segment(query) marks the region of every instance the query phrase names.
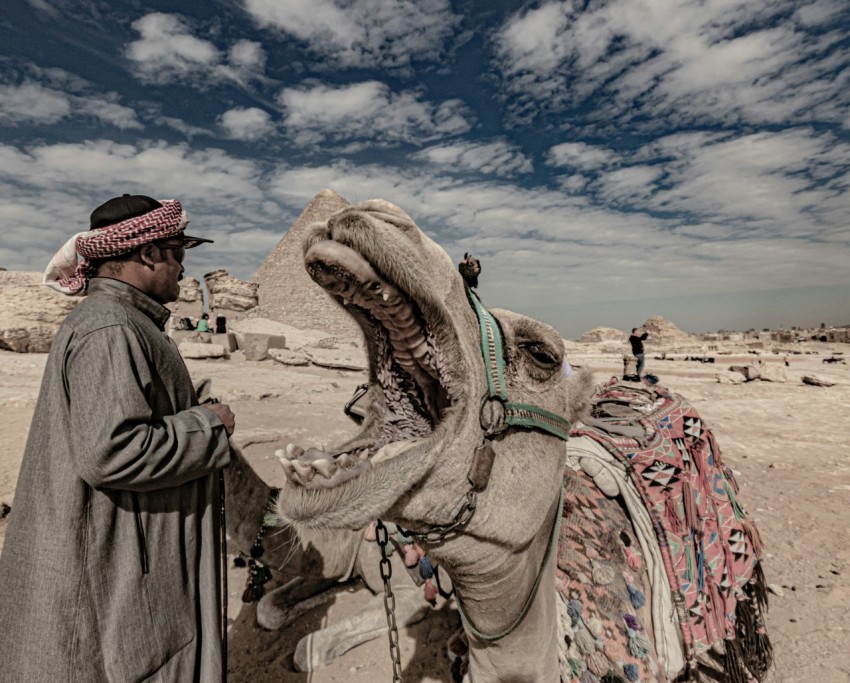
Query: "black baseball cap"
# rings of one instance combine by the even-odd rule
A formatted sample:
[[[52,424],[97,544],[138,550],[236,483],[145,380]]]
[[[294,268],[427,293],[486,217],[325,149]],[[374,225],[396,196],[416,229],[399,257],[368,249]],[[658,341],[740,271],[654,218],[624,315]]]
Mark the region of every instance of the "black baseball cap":
[[[112,198],[95,209],[90,216],[90,229],[94,230],[104,228],[128,219],[137,217],[163,206],[159,201],[148,196],[125,194],[119,197]],[[213,243],[211,239],[190,236],[180,233],[168,238],[168,240],[181,240],[183,247],[187,249],[195,247],[203,243]]]

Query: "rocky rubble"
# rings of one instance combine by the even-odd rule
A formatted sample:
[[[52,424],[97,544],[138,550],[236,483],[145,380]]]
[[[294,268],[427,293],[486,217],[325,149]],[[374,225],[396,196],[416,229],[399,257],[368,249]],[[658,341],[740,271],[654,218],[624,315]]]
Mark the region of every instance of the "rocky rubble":
[[[83,299],[62,294],[42,284],[42,273],[15,271],[0,271],[0,348],[21,353],[43,353],[49,351],[54,336],[64,318]]]
[[[259,284],[238,279],[233,277],[224,269],[218,269],[204,275],[204,280],[208,294],[208,308],[217,314],[222,313],[226,315],[228,311],[239,312],[245,312],[255,308],[258,303],[258,292]]]

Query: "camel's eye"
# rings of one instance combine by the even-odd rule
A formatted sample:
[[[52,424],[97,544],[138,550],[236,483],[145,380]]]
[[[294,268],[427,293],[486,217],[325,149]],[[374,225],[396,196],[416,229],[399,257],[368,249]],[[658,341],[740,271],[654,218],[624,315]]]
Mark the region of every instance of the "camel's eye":
[[[530,355],[535,362],[545,367],[551,367],[556,365],[558,361],[544,345],[534,342],[527,342],[520,345],[520,346],[526,353]]]

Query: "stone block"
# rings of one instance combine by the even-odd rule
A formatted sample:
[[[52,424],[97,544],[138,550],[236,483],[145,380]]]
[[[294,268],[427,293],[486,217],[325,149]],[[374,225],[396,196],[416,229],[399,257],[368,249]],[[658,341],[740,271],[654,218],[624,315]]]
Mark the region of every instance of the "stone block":
[[[225,347],[220,344],[190,342],[186,341],[179,344],[178,349],[181,354],[184,358],[195,359],[222,358],[226,358],[228,353]]]
[[[236,336],[234,333],[216,334],[214,333],[209,335],[210,337],[210,342],[214,344],[219,344],[226,348],[229,353],[235,351],[238,347]]]
[[[257,361],[265,360],[269,357],[268,352],[270,348],[277,349],[284,349],[286,345],[285,337],[278,335],[271,335],[256,333],[245,333],[241,335],[239,344],[240,348],[244,353],[246,360]]]

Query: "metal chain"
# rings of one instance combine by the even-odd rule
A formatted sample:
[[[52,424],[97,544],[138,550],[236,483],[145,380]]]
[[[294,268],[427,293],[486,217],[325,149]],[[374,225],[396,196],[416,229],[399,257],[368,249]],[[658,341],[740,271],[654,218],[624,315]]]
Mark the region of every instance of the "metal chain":
[[[391,586],[392,566],[389,556],[390,548],[387,528],[380,519],[376,521],[376,539],[381,551],[380,572],[384,587],[384,601],[387,618],[390,654],[393,667],[393,683],[402,683],[402,668],[400,652],[398,630],[395,615],[395,599]]]

